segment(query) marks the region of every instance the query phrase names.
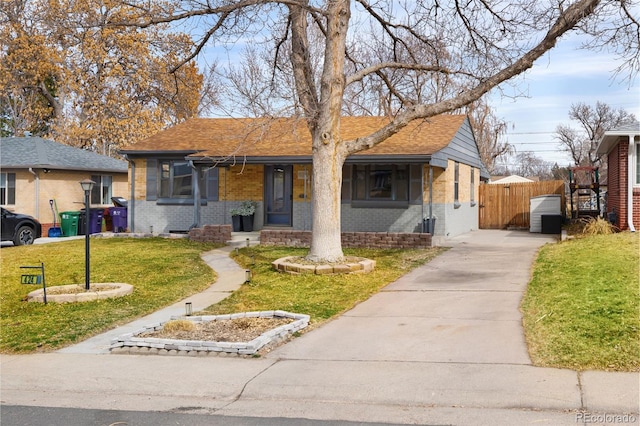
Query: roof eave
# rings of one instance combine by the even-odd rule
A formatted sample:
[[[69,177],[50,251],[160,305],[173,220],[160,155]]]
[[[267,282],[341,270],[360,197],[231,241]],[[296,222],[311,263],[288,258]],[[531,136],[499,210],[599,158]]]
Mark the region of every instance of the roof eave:
[[[98,172],[121,173],[128,173],[128,167],[123,169],[119,169],[106,167],[92,168],[88,167],[66,167],[57,165],[39,164],[18,164],[14,165],[8,164],[4,164],[0,167],[3,169],[40,169],[67,171],[90,172]]]
[[[221,165],[241,164],[312,164],[312,156],[247,156],[223,157],[191,155],[187,158],[197,163],[213,163]],[[345,162],[346,164],[363,163],[428,163],[432,158],[430,154],[422,155],[393,155],[377,154],[375,155],[353,155],[348,157]]]
[[[599,156],[608,154],[614,147],[618,144],[620,137],[627,137],[631,136],[635,138],[640,136],[640,132],[636,131],[629,131],[620,130],[616,131],[612,131],[606,132],[600,141],[596,149],[596,154]]]
[[[118,150],[117,153],[124,156],[142,156],[147,157],[159,155],[160,156],[187,156],[195,154],[202,151],[194,150],[128,150],[124,149],[122,150]]]

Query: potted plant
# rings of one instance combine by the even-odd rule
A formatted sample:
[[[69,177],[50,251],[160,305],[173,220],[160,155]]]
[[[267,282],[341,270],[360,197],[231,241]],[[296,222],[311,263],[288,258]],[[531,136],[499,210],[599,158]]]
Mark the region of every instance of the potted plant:
[[[239,232],[243,230],[242,225],[242,217],[240,214],[240,208],[235,208],[230,210],[230,214],[232,215],[232,226],[233,232]]]
[[[240,231],[249,232],[253,231],[253,223],[255,211],[257,206],[257,202],[250,200],[248,201],[243,201],[240,207],[231,210],[233,228],[235,232]]]

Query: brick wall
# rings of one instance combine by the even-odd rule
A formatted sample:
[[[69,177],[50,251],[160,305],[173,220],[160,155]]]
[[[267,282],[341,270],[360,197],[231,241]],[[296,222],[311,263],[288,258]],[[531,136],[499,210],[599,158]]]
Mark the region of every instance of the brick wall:
[[[424,248],[431,247],[431,235],[418,233],[397,233],[375,232],[344,232],[342,235],[342,246],[346,248]],[[311,231],[277,230],[262,230],[260,234],[260,243],[264,245],[273,245],[295,247],[309,247],[311,240]]]
[[[264,187],[264,165],[244,165],[240,164],[227,168],[220,168],[219,181],[219,200],[239,201],[250,200],[258,201],[263,199]]]
[[[12,170],[8,169],[3,171],[16,173],[16,203],[12,205],[4,205],[8,210],[33,216],[44,225],[53,225],[53,214],[49,200],[54,200],[59,214],[66,211],[78,211],[84,208],[84,193],[79,183],[82,180],[90,178],[93,174],[113,176],[112,191],[114,196],[127,197],[127,173],[101,173],[95,172],[58,170],[54,169],[45,174],[41,169],[37,169],[38,179],[27,170]],[[92,207],[107,207],[113,205],[110,203],[106,205],[92,205]],[[55,225],[59,226],[59,216]]]
[[[135,168],[135,200],[146,200],[146,189],[147,159],[135,159]],[[131,165],[129,168],[129,174],[131,174]],[[129,176],[129,181],[131,181],[131,176]],[[130,194],[125,197],[130,197]]]
[[[628,144],[623,142],[617,144],[608,155],[608,176],[607,213],[611,212],[615,210],[617,217],[617,221],[616,226],[623,230],[628,229],[627,210],[627,185],[626,183],[628,176],[627,170],[628,166]]]
[[[225,243],[231,240],[232,225],[205,225],[201,228],[194,228],[189,231],[189,239],[194,241],[203,242]]]

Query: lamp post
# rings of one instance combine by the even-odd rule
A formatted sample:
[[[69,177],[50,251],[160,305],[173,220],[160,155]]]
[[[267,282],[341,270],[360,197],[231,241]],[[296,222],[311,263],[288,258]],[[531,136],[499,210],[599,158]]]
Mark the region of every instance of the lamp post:
[[[91,179],[86,179],[80,182],[80,183],[85,195],[85,289],[86,291],[90,290],[90,244],[89,240],[90,232],[90,194],[95,183]]]

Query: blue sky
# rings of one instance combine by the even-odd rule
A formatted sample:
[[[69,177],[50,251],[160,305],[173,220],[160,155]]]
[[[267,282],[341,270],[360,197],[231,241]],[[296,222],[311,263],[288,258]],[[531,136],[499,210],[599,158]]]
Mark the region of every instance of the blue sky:
[[[557,142],[553,138],[556,127],[560,124],[570,125],[577,128],[577,122],[570,121],[568,114],[571,104],[580,102],[593,105],[598,101],[604,102],[615,108],[622,108],[640,118],[640,78],[636,78],[630,85],[629,80],[623,81],[621,75],[617,80],[613,78],[613,72],[620,63],[613,55],[585,50],[576,50],[577,37],[560,41],[556,48],[537,61],[532,69],[517,80],[519,89],[528,96],[515,99],[501,98],[497,93],[493,94],[491,103],[497,116],[510,124],[505,140],[515,146],[517,152],[532,151],[537,156],[549,162],[557,162],[561,167],[570,164],[570,157],[559,149]]]

